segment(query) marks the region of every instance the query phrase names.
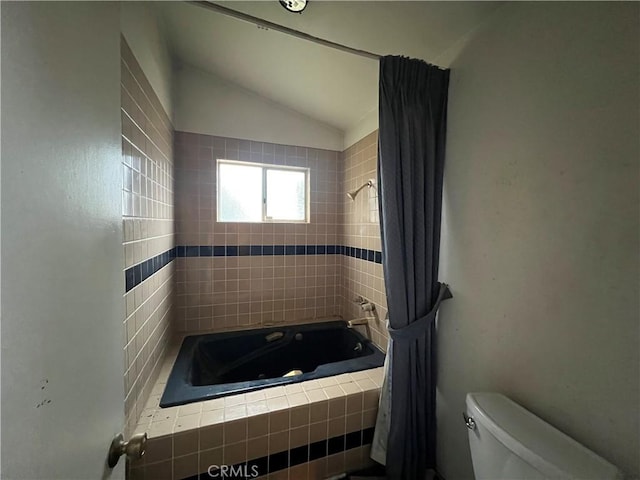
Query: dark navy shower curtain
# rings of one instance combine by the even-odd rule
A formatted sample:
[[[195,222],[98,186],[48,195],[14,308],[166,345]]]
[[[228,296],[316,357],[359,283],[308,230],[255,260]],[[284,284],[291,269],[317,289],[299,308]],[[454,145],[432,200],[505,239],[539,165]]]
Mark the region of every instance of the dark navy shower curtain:
[[[419,60],[387,55],[380,60],[378,175],[383,261],[389,316],[390,343],[388,373],[390,411],[378,414],[387,416],[386,470],[388,479],[423,479],[427,468],[435,468],[436,438],[435,391],[436,384],[435,317],[440,301],[452,297],[447,286],[438,282],[438,271],[443,175],[445,152],[447,97],[449,72]]]

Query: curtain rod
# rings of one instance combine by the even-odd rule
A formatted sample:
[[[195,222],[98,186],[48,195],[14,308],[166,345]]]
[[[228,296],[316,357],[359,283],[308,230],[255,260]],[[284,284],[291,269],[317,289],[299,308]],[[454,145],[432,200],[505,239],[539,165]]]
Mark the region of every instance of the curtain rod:
[[[262,27],[302,39],[345,52],[357,55],[374,60],[379,60],[381,56],[364,50],[357,49],[318,37],[278,24],[241,12],[220,5],[209,1],[188,1],[188,3],[195,5]]]

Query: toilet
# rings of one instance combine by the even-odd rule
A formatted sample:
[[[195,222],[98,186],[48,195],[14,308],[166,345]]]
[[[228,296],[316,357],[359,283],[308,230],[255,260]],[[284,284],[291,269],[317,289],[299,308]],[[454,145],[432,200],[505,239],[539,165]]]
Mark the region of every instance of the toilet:
[[[497,393],[468,393],[466,399],[466,411],[464,418],[467,426],[473,466],[476,480],[552,479],[599,480],[622,479],[622,474],[616,467],[505,396]]]

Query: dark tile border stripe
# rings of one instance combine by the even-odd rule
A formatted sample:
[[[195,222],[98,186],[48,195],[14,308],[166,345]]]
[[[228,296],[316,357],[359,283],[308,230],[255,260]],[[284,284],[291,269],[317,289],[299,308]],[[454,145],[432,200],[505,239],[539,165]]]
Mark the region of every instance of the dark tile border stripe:
[[[368,428],[363,430],[349,433],[277,453],[229,466],[229,474],[224,479],[244,480],[266,475],[281,470],[305,463],[337,453],[362,446],[372,444],[374,428]],[[222,478],[221,475],[214,477],[210,476],[207,471],[198,475],[189,477],[182,480],[210,480],[214,478]]]
[[[382,252],[340,245],[239,245],[237,246],[177,246],[163,253],[138,264],[125,270],[125,291],[128,292],[161,269],[177,257],[221,257],[254,256],[323,255],[333,255],[338,254],[360,259],[378,264],[382,264]]]
[[[209,257],[226,256],[230,257],[241,256],[260,256],[305,255],[328,255],[339,254],[356,258],[380,264],[382,263],[382,252],[367,249],[338,245],[240,245],[236,246],[176,246],[176,257]]]
[[[125,270],[125,291],[128,292],[171,262],[176,257],[176,249],[175,247],[158,255]]]

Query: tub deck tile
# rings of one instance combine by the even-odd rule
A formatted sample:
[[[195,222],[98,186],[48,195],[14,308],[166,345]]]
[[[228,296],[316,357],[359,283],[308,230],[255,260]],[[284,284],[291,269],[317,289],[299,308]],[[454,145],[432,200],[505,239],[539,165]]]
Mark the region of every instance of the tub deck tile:
[[[149,435],[148,456],[131,465],[132,479],[141,474],[176,480],[182,480],[177,476],[193,470],[197,458],[197,470],[228,460],[249,461],[269,446],[268,426],[269,415],[279,415],[289,410],[288,428],[277,434],[281,436],[272,448],[303,448],[307,437],[309,446],[315,442],[328,442],[330,429],[332,434],[346,435],[345,445],[352,447],[369,439],[376,418],[380,387],[384,373],[383,367],[282,386],[277,386],[253,392],[188,404],[179,407],[159,408],[159,402],[182,341],[178,343],[167,349],[160,372],[138,421],[135,432],[145,432]],[[308,463],[270,473],[270,477],[284,475],[288,472],[308,472],[308,478],[318,478],[328,470],[334,472],[348,465],[366,462],[366,449],[363,445],[329,457],[313,459]],[[189,454],[183,447],[175,450],[182,455],[174,457],[173,448],[166,448],[174,439],[187,438],[189,435]],[[235,442],[225,445],[224,433],[225,423],[228,429],[240,421],[244,434],[229,430],[229,439]],[[352,441],[363,429],[368,429],[366,438],[359,442]],[[191,434],[197,432],[198,443],[196,448]],[[329,413],[330,400],[334,408]],[[330,413],[341,416],[329,418]],[[333,440],[332,447],[337,446],[337,440]]]

